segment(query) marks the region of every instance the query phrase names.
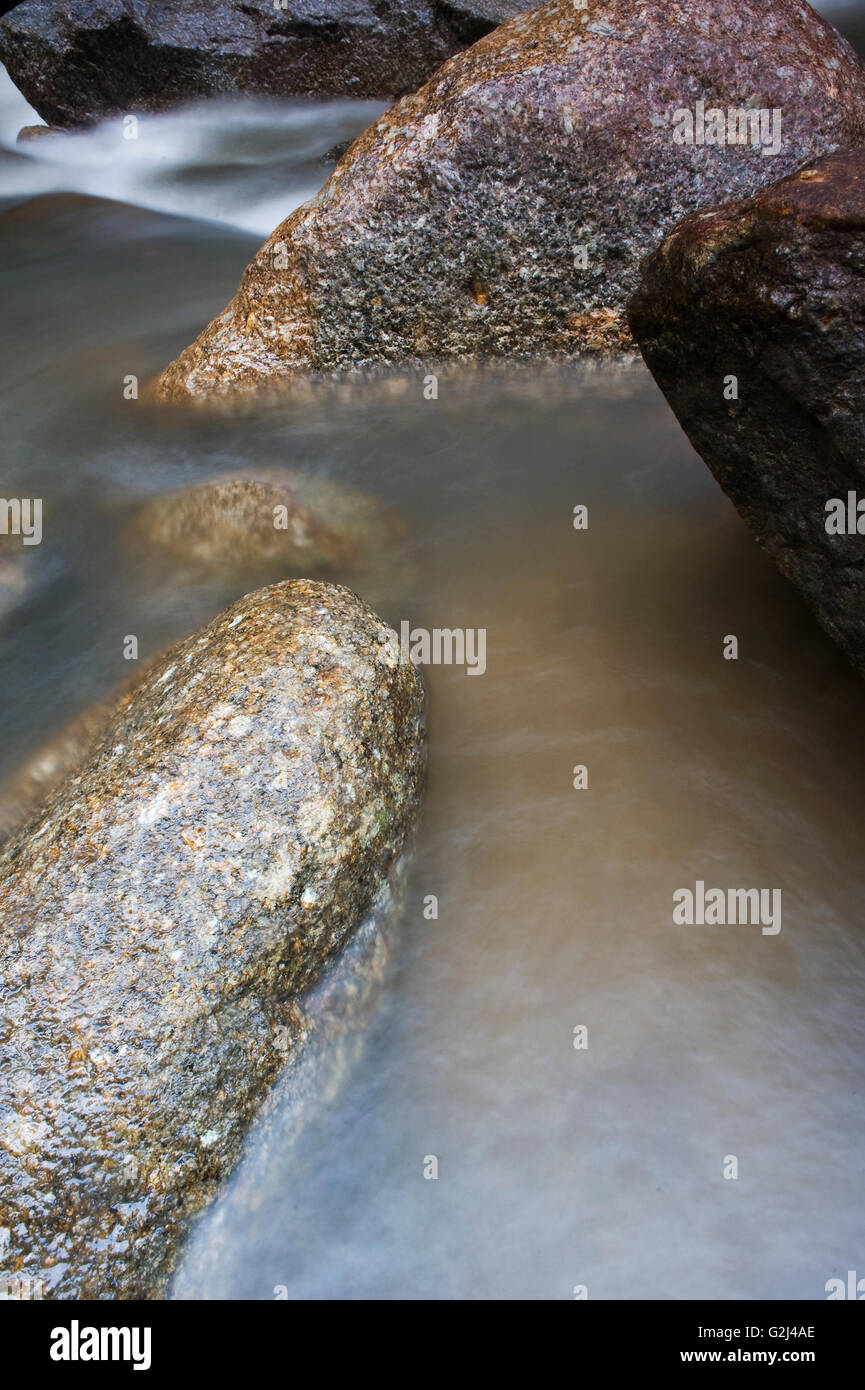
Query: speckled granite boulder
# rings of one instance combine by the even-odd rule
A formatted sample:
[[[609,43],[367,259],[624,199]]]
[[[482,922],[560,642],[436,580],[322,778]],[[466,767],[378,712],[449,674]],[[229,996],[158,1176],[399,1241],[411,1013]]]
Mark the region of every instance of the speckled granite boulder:
[[[106,115],[159,110],[193,98],[241,93],[271,96],[391,97],[418,87],[450,56],[526,6],[518,0],[147,0],[26,0],[0,23],[0,56],[17,86],[46,122],[62,126],[87,125]]]
[[[353,144],[318,196],[279,226],[248,267],[233,302],[160,377],[156,394],[179,400],[262,386],[307,371],[338,372],[384,364],[424,364],[434,360],[558,355],[633,347],[623,309],[636,284],[639,261],[685,213],[732,195],[747,196],[804,161],[865,137],[865,68],[848,43],[800,0],[770,0],[758,7],[731,0],[588,0],[584,7],[562,0],[511,20],[450,61],[418,93],[401,101]],[[766,108],[767,123],[754,131],[759,143],[699,143],[697,103],[709,109]],[[682,111],[694,113],[693,144],[676,142],[687,135]]]
[[[855,510],[861,497],[865,511],[865,150],[827,156],[753,198],[688,217],[644,265],[642,285],[630,303],[631,322],[647,362],[693,444],[782,572],[797,585],[825,628],[865,674],[865,533],[865,519]],[[826,508],[834,501],[841,521]]]
[[[225,576],[273,578],[356,570],[368,564],[404,535],[405,529],[397,515],[367,494],[327,478],[274,469],[246,476],[223,476],[180,490],[156,495],[137,510],[131,526],[131,538],[152,554],[162,554],[176,566],[194,573],[217,572]]]
[[[284,1062],[297,1051],[305,1032],[301,997],[383,894],[416,812],[424,767],[423,688],[415,668],[400,661],[397,637],[353,593],[337,586],[298,580],[251,593],[159,661],[115,716],[83,765],[0,855],[0,1227],[7,1229],[6,1273],[43,1280],[47,1297],[146,1297],[160,1294],[190,1216],[210,1199],[238,1157],[244,1132]]]

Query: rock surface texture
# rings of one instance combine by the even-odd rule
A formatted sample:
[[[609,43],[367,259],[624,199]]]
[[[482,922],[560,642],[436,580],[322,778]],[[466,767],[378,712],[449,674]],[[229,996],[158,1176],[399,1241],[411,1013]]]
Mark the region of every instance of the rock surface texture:
[[[326,0],[154,0],[144,5],[133,0],[25,0],[0,23],[0,57],[18,87],[44,120],[58,126],[88,125],[105,116],[159,110],[199,97],[244,94],[285,97],[392,97],[418,87],[448,58],[527,6],[516,0]]]
[[[189,1217],[209,1199],[238,1157],[244,1132],[284,1062],[297,1054],[305,1033],[302,995],[382,896],[417,809],[424,764],[422,683],[413,666],[400,663],[397,637],[353,593],[337,586],[300,580],[251,593],[159,661],[120,709],[86,760],[0,856],[0,1226],[6,1230],[5,1276],[43,1280],[46,1298],[149,1297],[161,1293]]]
[[[581,9],[568,0],[516,17],[446,64],[422,90],[402,100],[353,144],[318,196],[283,222],[252,261],[231,304],[160,377],[157,393],[178,399],[248,388],[306,371],[328,372],[434,360],[571,354],[588,349],[633,347],[623,311],[641,260],[686,213],[734,194],[745,197],[805,161],[865,137],[865,68],[846,41],[800,0],[773,0],[758,9],[735,0],[591,0]],[[713,110],[766,109],[766,141],[742,144],[676,143],[688,133],[676,112],[696,113],[700,100]],[[781,111],[778,150],[772,155],[772,112]]]
[[[865,540],[854,514],[852,534],[847,521],[849,491],[865,498],[865,153],[859,150],[830,156],[777,183],[755,198],[688,217],[645,264],[642,284],[630,303],[630,321],[647,363],[698,452],[783,573],[798,586],[826,630],[865,674]],[[727,399],[733,390],[729,378],[736,377],[738,399]],[[843,531],[837,525],[839,506],[843,502]]]

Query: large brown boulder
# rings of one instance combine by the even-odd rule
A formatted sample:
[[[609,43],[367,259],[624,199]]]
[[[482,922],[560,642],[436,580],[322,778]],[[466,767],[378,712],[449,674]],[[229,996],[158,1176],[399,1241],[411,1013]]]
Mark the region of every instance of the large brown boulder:
[[[25,0],[0,23],[0,58],[23,94],[49,125],[86,126],[107,115],[157,111],[194,98],[225,95],[392,97],[419,86],[449,57],[527,6],[519,0],[152,0],[145,4],[125,0]]]
[[[65,1298],[147,1297],[160,1294],[191,1215],[209,1200],[238,1157],[244,1133],[284,1063],[301,1052],[307,1033],[306,994],[383,896],[414,819],[424,771],[423,688],[415,667],[401,659],[398,637],[347,588],[295,580],[250,594],[156,662],[133,693],[125,697],[87,756],[0,854],[0,1228],[4,1229],[3,1276],[41,1282],[46,1296]]]
[[[423,363],[435,359],[547,355],[632,346],[623,304],[636,285],[638,262],[685,213],[735,192],[743,197],[809,159],[865,136],[865,67],[847,43],[801,0],[773,0],[758,9],[733,0],[588,0],[585,9],[568,0],[516,17],[451,61],[417,94],[402,100],[354,143],[318,196],[283,222],[249,265],[233,302],[161,376],[157,392],[169,398],[225,393],[307,371],[337,372],[385,363]],[[702,144],[698,102],[725,113],[725,144]],[[731,134],[749,130],[747,109],[765,110],[765,127],[754,126],[755,144],[726,142],[726,115],[732,111]],[[692,114],[694,143],[681,143],[687,136],[683,112]]]
[[[784,574],[798,586],[826,629],[865,674],[865,516],[855,511],[859,497],[865,514],[865,152],[859,150],[832,155],[773,185],[755,198],[688,217],[644,265],[642,282],[630,305],[630,320],[646,361],[698,452]]]

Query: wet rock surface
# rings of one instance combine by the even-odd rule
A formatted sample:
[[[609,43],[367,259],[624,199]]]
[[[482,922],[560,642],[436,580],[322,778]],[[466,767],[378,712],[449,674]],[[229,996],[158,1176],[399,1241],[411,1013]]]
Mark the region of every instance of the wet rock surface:
[[[306,1030],[303,996],[382,896],[415,814],[424,765],[422,684],[414,668],[400,663],[397,637],[350,590],[301,580],[249,594],[154,665],[132,697],[126,697],[82,766],[61,785],[37,817],[0,854],[0,928],[3,964],[0,1039],[0,1225],[7,1230],[6,1274],[43,1280],[47,1297],[155,1297],[162,1291],[189,1219],[210,1198],[239,1155],[244,1132],[285,1061],[296,1057]]]
[[[830,155],[751,199],[690,216],[644,264],[642,284],[630,303],[630,320],[648,364],[692,442],[752,530],[785,575],[797,585],[824,627],[865,674],[865,535],[858,534],[855,502],[851,533],[847,521],[849,491],[865,498],[865,154],[860,150]],[[842,501],[844,534],[832,529],[827,502]],[[736,378],[738,399],[729,399],[731,376]]]
[[[398,936],[396,931],[406,895],[405,874],[397,873],[393,887],[381,895],[373,909],[323,976],[297,1003],[305,1044],[293,1053],[263,1105],[245,1145],[243,1160],[191,1234],[169,1291],[170,1298],[200,1298],[200,1280],[205,1280],[217,1247],[217,1259],[230,1261],[235,1251],[234,1223],[240,1206],[249,1229],[267,1219],[262,1210],[262,1192],[269,1189],[269,1166],[277,1156],[286,1178],[282,1190],[290,1190],[292,1165],[297,1163],[297,1145],[307,1126],[329,1105],[337,1101],[365,1059],[371,1022],[388,986]]]
[[[157,393],[174,400],[251,388],[297,374],[451,359],[546,356],[632,347],[623,306],[636,285],[638,262],[685,213],[733,194],[746,196],[812,157],[861,140],[865,131],[865,68],[846,41],[799,0],[775,0],[756,11],[733,0],[588,0],[586,8],[556,2],[510,21],[447,63],[423,89],[401,101],[353,144],[316,199],[296,211],[276,230],[248,267],[234,300],[160,377]],[[676,144],[675,114],[698,103],[726,111],[750,106],[781,111],[780,148],[769,158],[765,144]]]
[[[418,87],[449,57],[527,6],[516,0],[383,0],[283,0],[162,0],[142,6],[133,0],[70,0],[25,0],[0,23],[0,57],[18,87],[43,119],[58,126],[88,125],[105,116],[159,110],[198,97],[243,93],[284,97],[391,97]]]
[[[191,574],[216,572],[234,578],[259,576],[263,579],[355,570],[371,563],[404,535],[405,527],[397,515],[363,492],[327,478],[284,470],[261,470],[253,476],[223,476],[175,492],[161,493],[141,506],[131,524],[131,539],[154,554],[161,554]]]

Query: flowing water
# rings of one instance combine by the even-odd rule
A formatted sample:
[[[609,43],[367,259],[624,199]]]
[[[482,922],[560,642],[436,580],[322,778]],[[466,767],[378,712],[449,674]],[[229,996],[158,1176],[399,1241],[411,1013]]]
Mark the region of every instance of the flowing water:
[[[30,589],[0,626],[2,772],[7,772],[61,723],[128,675],[123,638],[135,633],[144,658],[209,618],[241,591],[230,577],[194,584],[127,546],[125,524],[145,496],[227,471],[282,464],[362,488],[403,513],[408,534],[362,576],[343,574],[395,626],[486,629],[486,671],[429,666],[431,776],[385,989],[348,1074],[298,1121],[288,1100],[251,1138],[242,1168],[198,1225],[174,1284],[175,1297],[566,1298],[584,1284],[590,1298],[822,1298],[828,1278],[865,1267],[863,1074],[865,1070],[865,791],[862,784],[865,689],[749,536],[690,447],[643,367],[444,374],[436,402],[424,399],[421,376],[341,386],[223,418],[150,411],[121,394],[125,375],[147,376],[172,357],[227,300],[260,237],[325,176],[320,155],[367,124],[370,106],[275,107],[243,102],[142,121],[137,146],[114,125],[87,136],[6,150],[0,224],[5,325],[2,343],[3,495],[44,498],[44,542],[27,556]],[[675,925],[672,894],[702,879],[709,886],[782,889],[782,927]],[[7,145],[28,112],[7,87],[0,116]],[[739,637],[739,660],[722,657],[727,635]],[[574,506],[588,507],[588,529],[573,528]],[[588,768],[588,788],[573,787],[575,765]]]

